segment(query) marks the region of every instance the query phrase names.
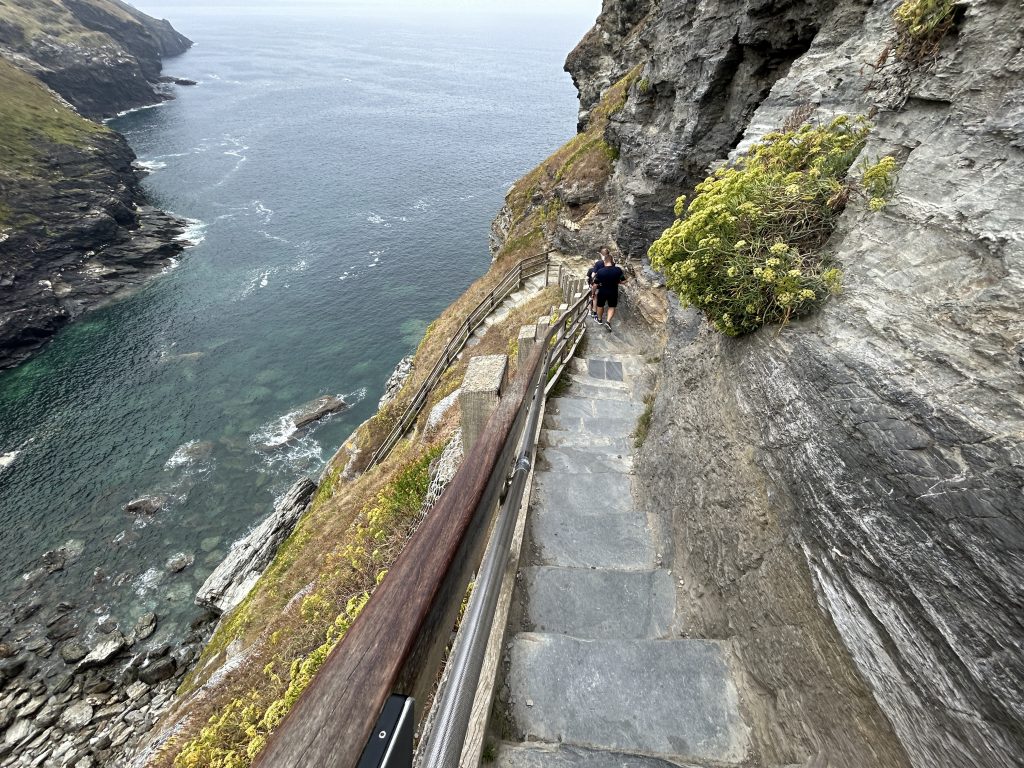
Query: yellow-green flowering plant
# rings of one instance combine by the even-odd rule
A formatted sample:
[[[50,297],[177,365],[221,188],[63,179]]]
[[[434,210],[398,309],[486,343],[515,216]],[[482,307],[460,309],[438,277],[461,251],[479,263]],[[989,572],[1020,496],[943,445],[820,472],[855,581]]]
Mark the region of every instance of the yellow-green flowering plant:
[[[736,162],[720,169],[697,186],[692,202],[679,197],[675,209],[677,219],[648,250],[652,265],[666,274],[668,284],[686,304],[700,308],[719,331],[734,336],[753,331],[768,323],[783,323],[814,308],[827,296],[841,289],[841,272],[819,253],[850,193],[844,179],[852,163],[863,147],[871,125],[863,118],[838,117],[824,127],[805,124],[794,131],[770,133]]]

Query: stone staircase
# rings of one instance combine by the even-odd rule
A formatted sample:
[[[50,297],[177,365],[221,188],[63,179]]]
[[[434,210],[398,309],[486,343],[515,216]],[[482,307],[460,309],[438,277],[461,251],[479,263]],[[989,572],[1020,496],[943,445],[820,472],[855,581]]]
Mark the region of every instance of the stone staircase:
[[[509,644],[506,676],[501,701],[508,740],[499,746],[495,764],[507,768],[638,768],[743,765],[749,756],[748,730],[741,718],[723,643],[681,638],[675,619],[676,592],[672,573],[661,567],[660,526],[634,504],[632,492],[633,433],[654,371],[639,352],[643,339],[625,324],[610,332],[591,322],[584,356],[575,360],[567,392],[550,400],[544,423],[528,518],[528,546],[524,548],[516,598],[521,617]]]
[[[545,287],[545,277],[543,273],[526,279],[519,289],[509,294],[502,303],[495,308],[474,331],[467,342],[467,347],[476,346],[489,329],[497,323],[505,322],[512,310],[526,303]]]

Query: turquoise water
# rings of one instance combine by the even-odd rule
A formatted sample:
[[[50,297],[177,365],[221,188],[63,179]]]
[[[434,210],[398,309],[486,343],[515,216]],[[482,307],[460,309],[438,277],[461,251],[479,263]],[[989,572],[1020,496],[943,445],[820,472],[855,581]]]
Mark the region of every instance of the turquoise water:
[[[126,627],[143,611],[157,609],[166,638],[194,613],[193,594],[234,540],[270,511],[275,500],[302,474],[315,475],[350,432],[373,412],[395,362],[414,348],[427,324],[488,267],[487,231],[509,185],[575,132],[576,94],[561,62],[598,12],[517,16],[448,11],[390,20],[384,11],[333,10],[331,5],[218,6],[189,2],[142,3],[198,42],[190,52],[167,63],[164,72],[200,81],[196,88],[176,88],[176,100],[114,120],[151,173],[144,182],[156,205],[194,220],[190,235],[196,244],[169,270],[130,298],[93,313],[61,334],[40,356],[0,377],[0,479],[0,597],[24,601],[29,590],[43,601],[70,600],[87,616],[110,616]],[[346,395],[354,406],[307,431],[290,435],[288,414],[326,393]],[[86,546],[79,560],[32,586],[22,578],[46,552],[71,538]],[[124,503],[146,493],[166,497],[166,510],[138,518],[123,511]],[[168,575],[163,563],[176,552],[193,554],[196,562],[180,574]]]

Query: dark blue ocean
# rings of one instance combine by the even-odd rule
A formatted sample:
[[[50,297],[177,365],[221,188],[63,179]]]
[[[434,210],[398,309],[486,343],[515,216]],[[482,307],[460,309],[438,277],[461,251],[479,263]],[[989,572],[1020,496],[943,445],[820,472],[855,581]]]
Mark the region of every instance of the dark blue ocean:
[[[428,323],[489,266],[488,229],[510,184],[574,134],[576,92],[561,63],[600,9],[487,12],[483,3],[433,7],[334,4],[178,2],[151,0],[139,5],[197,41],[191,52],[166,62],[165,73],[198,80],[196,87],[175,87],[176,100],[113,120],[151,173],[144,183],[156,205],[190,219],[193,243],[177,264],[130,298],[98,311],[66,330],[38,357],[0,378],[0,596],[7,602],[66,600],[78,606],[88,627],[107,616],[126,629],[145,611],[156,610],[162,621],[156,640],[174,638],[194,612],[193,595],[233,542],[270,511],[275,500],[302,474],[315,476],[349,433],[375,410],[385,379],[400,358],[414,349]],[[291,435],[289,413],[328,392],[349,397],[354,407],[304,433]],[[45,553],[71,539],[85,551],[63,570],[30,584],[24,579]],[[166,497],[167,509],[150,516],[132,516],[121,509],[130,499],[146,494]],[[179,551],[196,558],[179,574],[168,573],[165,562]]]

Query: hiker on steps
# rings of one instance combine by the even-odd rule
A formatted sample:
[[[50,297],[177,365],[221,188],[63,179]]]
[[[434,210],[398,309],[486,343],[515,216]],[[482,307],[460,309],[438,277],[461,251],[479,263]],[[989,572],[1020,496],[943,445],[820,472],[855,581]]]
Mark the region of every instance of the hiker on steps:
[[[607,248],[602,248],[603,266],[594,273],[594,281],[597,286],[595,298],[595,309],[598,323],[603,324],[608,331],[612,330],[611,322],[616,310],[618,299],[618,286],[626,281],[626,276],[622,269],[614,264],[613,260]],[[605,316],[605,307],[607,311]]]
[[[600,249],[599,257],[589,269],[586,274],[587,282],[590,288],[591,297],[591,310],[590,315],[592,319],[597,320],[598,318],[596,298],[597,289],[597,285],[594,279],[595,273],[604,267],[603,258],[609,252],[607,246]]]

